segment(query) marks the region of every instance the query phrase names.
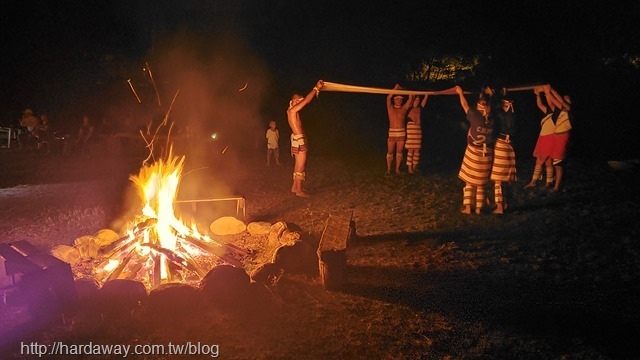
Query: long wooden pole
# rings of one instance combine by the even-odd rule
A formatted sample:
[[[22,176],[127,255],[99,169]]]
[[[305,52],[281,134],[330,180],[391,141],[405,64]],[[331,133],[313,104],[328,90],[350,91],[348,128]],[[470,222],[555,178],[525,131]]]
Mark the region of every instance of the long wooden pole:
[[[344,92],[364,93],[379,94],[389,94],[412,95],[456,95],[455,88],[453,88],[437,91],[424,91],[401,89],[391,89],[371,87],[360,86],[343,84],[325,81],[321,91]],[[465,94],[471,94],[471,92],[465,92]]]

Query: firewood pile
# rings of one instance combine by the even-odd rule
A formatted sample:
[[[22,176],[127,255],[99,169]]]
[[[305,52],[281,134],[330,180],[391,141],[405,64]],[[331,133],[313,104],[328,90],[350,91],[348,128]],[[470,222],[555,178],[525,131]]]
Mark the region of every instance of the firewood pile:
[[[303,240],[299,231],[291,231],[285,222],[252,222],[246,225],[233,217],[224,217],[213,222],[210,226],[210,241],[190,239],[186,242],[203,250],[196,256],[185,255],[181,248],[172,251],[161,249],[159,245],[147,245],[135,239],[154,226],[154,221],[147,221],[137,225],[133,235],[120,236],[112,230],[103,229],[92,235],[82,236],[75,241],[73,246],[59,245],[51,250],[52,255],[70,264],[75,280],[79,300],[97,304],[108,313],[129,313],[142,304],[151,309],[160,310],[169,306],[180,308],[176,301],[185,297],[191,301],[202,298],[224,301],[246,295],[251,285],[274,286],[282,275],[288,273],[317,275],[317,245],[310,240]],[[140,276],[144,262],[163,257],[171,266],[171,277],[156,284],[148,277]],[[147,259],[143,261],[134,248],[142,248]],[[117,266],[105,270],[105,263],[116,260]]]

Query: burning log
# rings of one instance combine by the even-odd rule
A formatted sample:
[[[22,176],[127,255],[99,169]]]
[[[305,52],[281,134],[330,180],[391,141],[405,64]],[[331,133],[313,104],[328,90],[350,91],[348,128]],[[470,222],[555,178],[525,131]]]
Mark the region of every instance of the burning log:
[[[125,278],[128,280],[135,280],[137,276],[139,271],[143,268],[143,264],[139,262],[132,266],[132,267],[129,271],[128,276]]]
[[[227,243],[228,244],[223,244],[223,246],[243,256],[248,256],[252,254],[252,251],[248,249],[243,249],[233,244]]]
[[[112,243],[101,250],[101,254],[105,257],[111,257],[117,252],[129,244],[128,240],[136,240],[136,237],[141,234],[146,230],[156,225],[158,220],[154,218],[150,218],[145,221],[137,224],[132,233],[122,237],[118,239]]]
[[[153,288],[157,288],[161,283],[161,276],[162,278],[161,269],[161,265],[160,260],[161,258],[159,254],[156,254],[153,258],[154,262],[154,266],[153,268],[151,281],[152,285]]]
[[[184,240],[193,245],[217,257],[227,263],[235,267],[241,267],[242,263],[236,259],[226,254],[225,248],[220,244],[218,244],[219,249],[211,245],[203,242],[191,236],[185,236]]]
[[[127,255],[113,271],[111,272],[106,281],[108,282],[108,281],[117,279],[128,264],[132,258],[135,252],[135,248],[131,248],[133,249],[130,249]]]
[[[184,260],[192,267],[194,272],[201,278],[205,276],[206,275],[206,271],[199,265],[198,264],[189,253],[185,251],[183,254]]]
[[[198,269],[195,264],[196,263],[191,263],[184,258],[179,255],[175,252],[157,245],[149,243],[144,243],[140,245],[150,248],[165,256],[166,259],[170,262],[181,268],[186,268],[186,269],[194,272],[199,273]]]

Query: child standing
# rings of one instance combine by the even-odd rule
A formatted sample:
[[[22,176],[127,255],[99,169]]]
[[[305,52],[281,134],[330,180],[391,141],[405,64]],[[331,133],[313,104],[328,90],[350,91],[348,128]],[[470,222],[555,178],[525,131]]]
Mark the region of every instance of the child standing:
[[[272,155],[273,155],[277,165],[281,165],[279,158],[279,131],[276,127],[276,122],[272,119],[269,123],[269,129],[266,130],[267,148],[267,166],[269,166]]]

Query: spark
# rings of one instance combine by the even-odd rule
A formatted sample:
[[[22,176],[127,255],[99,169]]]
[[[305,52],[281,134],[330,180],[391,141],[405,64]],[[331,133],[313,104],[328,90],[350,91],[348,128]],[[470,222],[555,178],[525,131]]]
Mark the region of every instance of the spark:
[[[141,103],[141,99],[139,97],[132,84],[130,79],[127,80],[127,81],[138,102],[139,103]]]

